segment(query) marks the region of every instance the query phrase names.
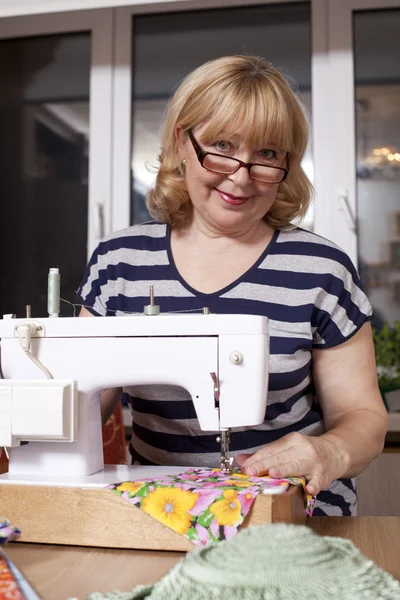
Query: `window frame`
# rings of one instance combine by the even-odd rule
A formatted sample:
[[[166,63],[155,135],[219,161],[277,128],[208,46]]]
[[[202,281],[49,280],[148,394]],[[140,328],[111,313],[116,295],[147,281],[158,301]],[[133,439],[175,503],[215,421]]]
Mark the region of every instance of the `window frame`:
[[[354,70],[353,12],[368,10],[383,10],[400,7],[400,0],[329,0],[328,13],[329,67],[330,78],[326,81],[327,107],[330,117],[330,123],[327,128],[331,141],[330,173],[326,182],[325,194],[326,198],[324,216],[319,215],[318,227],[321,234],[339,244],[348,254],[357,267],[358,260],[356,159],[355,93]],[[333,173],[338,174],[335,180]]]
[[[88,208],[87,254],[88,259],[101,238],[112,230],[111,213],[111,168],[112,134],[113,30],[113,9],[94,10],[7,18],[0,19],[0,39],[24,38],[58,34],[85,32],[89,31],[91,35],[90,105]]]
[[[263,2],[255,0],[196,0],[185,2],[178,0],[167,0],[160,3],[143,3],[115,9],[115,60],[113,106],[113,174],[112,195],[114,199],[112,210],[112,221],[114,229],[121,229],[130,226],[130,177],[132,114],[131,96],[132,90],[132,50],[133,46],[132,23],[136,15],[167,13],[194,10],[233,8],[261,5],[292,4],[305,0],[264,0]],[[321,57],[321,48],[325,54],[327,50],[325,43],[326,39],[322,33],[327,31],[327,20],[328,0],[309,0],[311,7],[311,62],[312,84],[311,88],[312,106],[313,153],[314,173],[320,173],[315,183],[315,206],[323,196],[327,166],[324,158],[327,153],[327,139],[324,133],[324,110],[319,110],[314,114],[317,104],[322,107],[326,94],[326,80],[327,76],[324,63],[325,56]]]

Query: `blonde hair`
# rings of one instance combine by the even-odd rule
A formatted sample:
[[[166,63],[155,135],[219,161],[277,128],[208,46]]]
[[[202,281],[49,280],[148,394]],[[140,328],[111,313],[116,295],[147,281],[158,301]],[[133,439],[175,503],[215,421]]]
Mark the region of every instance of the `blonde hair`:
[[[279,186],[276,200],[264,218],[272,227],[281,229],[293,227],[292,222],[301,219],[305,214],[311,201],[312,186],[301,166],[308,140],[308,123],[301,103],[284,78],[273,66],[262,58],[250,56],[227,56],[207,62],[190,73],[180,84],[168,106],[162,129],[161,153],[158,158],[160,164],[154,188],[148,193],[147,204],[150,214],[159,221],[175,226],[181,225],[188,219],[192,207],[186,184],[175,134],[176,125],[180,125],[185,134],[190,130],[206,122],[206,127],[201,136],[202,142],[206,144],[217,139],[222,132],[226,135],[241,134],[245,143],[250,147],[261,147],[267,138],[289,154],[289,172],[287,178]]]

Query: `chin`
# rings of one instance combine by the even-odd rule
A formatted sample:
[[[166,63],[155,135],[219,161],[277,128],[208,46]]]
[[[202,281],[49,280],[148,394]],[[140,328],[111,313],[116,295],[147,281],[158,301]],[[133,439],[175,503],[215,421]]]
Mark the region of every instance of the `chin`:
[[[223,211],[227,214],[216,214],[210,215],[215,226],[219,227],[222,230],[234,230],[243,226],[250,226],[255,223],[255,219],[248,217],[250,216],[245,214],[232,211]],[[261,220],[261,219],[256,219],[256,221]]]

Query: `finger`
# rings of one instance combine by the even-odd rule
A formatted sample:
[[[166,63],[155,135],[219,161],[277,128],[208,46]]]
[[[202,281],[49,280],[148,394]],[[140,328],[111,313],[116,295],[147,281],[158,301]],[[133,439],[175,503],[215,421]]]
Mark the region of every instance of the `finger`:
[[[271,443],[264,447],[260,450],[253,454],[246,456],[250,457],[246,459],[245,464],[246,468],[268,459],[279,456],[283,453],[286,453],[293,449],[294,449],[291,442],[282,438],[283,439]]]
[[[268,467],[266,467],[262,461],[259,462],[251,464],[253,465],[247,466],[246,464],[241,467],[241,471],[246,475],[251,476],[258,476],[267,475],[268,473]]]
[[[257,462],[254,462],[249,465],[246,461],[242,466],[242,472],[248,475],[254,476],[271,475],[271,470],[279,466],[282,462],[286,462],[285,456],[280,453],[275,455],[266,457],[260,456]]]
[[[244,462],[248,460],[252,455],[253,454],[244,454],[244,453],[236,456],[235,459],[238,465],[241,466],[245,463]]]
[[[242,471],[249,475],[257,476],[267,474],[271,475],[271,469],[273,469],[288,463],[293,462],[293,455],[295,454],[293,448],[289,447],[286,451],[281,450],[273,454],[268,453],[266,448],[264,448],[255,454],[242,465]],[[279,475],[272,475],[275,477],[279,477]]]
[[[324,488],[322,476],[318,474],[314,474],[310,479],[306,486],[305,491],[309,494],[314,496],[319,494],[320,491]]]
[[[304,476],[308,469],[309,471],[311,466],[308,460],[291,460],[285,463],[283,462],[274,466],[269,469],[269,475],[274,478],[297,477]]]
[[[305,489],[306,493],[315,496],[324,488],[324,484],[322,475],[315,473],[310,476],[305,475],[307,471],[306,465],[300,464],[297,460],[271,468],[268,472],[269,476],[274,478],[297,477],[305,477],[307,482]]]
[[[252,454],[248,462],[250,464],[259,460],[259,456],[262,455],[264,458],[277,456],[283,453],[289,452],[291,450],[295,448],[292,442],[285,437],[280,440],[275,441],[270,443],[262,448],[256,453]]]

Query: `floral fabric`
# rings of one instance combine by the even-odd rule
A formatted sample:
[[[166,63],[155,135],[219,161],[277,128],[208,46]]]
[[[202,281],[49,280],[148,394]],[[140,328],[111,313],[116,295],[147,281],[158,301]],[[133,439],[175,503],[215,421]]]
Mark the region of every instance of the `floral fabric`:
[[[246,517],[257,495],[267,488],[290,484],[305,487],[306,482],[304,477],[292,477],[281,479],[274,479],[267,476],[261,477],[249,477],[235,470],[230,474],[222,473],[220,469],[191,469],[180,474],[153,479],[145,479],[135,482],[129,481],[110,485],[109,488],[132,504],[199,546],[212,542],[233,538]],[[307,496],[305,510],[310,517],[315,501],[313,497]]]
[[[11,526],[9,520],[5,518],[0,518],[0,545],[1,545],[7,542],[12,541],[16,539],[20,536],[21,532],[17,527]]]

